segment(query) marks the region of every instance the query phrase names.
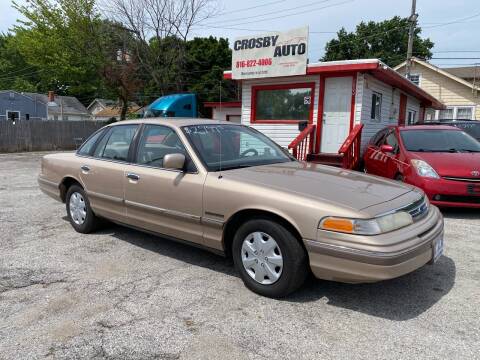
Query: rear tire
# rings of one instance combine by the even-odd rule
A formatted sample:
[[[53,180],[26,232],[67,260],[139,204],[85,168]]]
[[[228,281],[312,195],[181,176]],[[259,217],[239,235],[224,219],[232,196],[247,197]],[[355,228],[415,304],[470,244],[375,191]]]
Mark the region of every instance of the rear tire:
[[[92,210],[86,193],[82,187],[78,185],[73,185],[67,190],[66,201],[66,205],[67,215],[72,226],[77,232],[86,234],[91,232],[98,228],[99,220],[95,215]]]
[[[283,297],[298,289],[303,283],[308,273],[308,260],[306,252],[294,235],[281,224],[266,218],[250,220],[241,225],[236,232],[232,244],[233,259],[235,266],[247,288],[260,295],[273,298]]]
[[[403,175],[399,173],[400,174],[398,174],[395,176],[395,180],[400,182],[404,182],[404,177]]]

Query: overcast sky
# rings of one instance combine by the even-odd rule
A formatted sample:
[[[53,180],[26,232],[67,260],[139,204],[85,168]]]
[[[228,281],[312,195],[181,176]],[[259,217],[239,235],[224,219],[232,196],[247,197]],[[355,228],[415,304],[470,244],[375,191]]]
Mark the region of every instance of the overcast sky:
[[[335,32],[343,26],[351,32],[359,22],[372,20],[377,21],[388,19],[396,15],[408,17],[411,7],[411,0],[241,0],[217,0],[219,4],[219,15],[205,23],[202,27],[195,28],[194,35],[201,36],[210,35],[232,39],[237,36],[248,34],[260,34],[264,31],[275,30],[280,31],[308,25],[310,30],[309,47],[309,56],[312,62],[321,58],[326,41],[335,36]],[[418,21],[423,30],[421,36],[428,37],[435,43],[434,58],[478,58],[476,59],[433,59],[432,62],[441,66],[480,63],[480,0],[417,0]],[[0,31],[5,32],[13,25],[18,17],[18,13],[12,8],[10,0],[0,0]]]

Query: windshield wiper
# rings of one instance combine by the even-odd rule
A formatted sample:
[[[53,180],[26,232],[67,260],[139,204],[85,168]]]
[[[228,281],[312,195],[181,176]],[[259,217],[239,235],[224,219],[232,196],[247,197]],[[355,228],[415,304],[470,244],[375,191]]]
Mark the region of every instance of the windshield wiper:
[[[476,153],[480,152],[480,150],[463,149],[459,149],[460,151],[465,152],[472,153]]]

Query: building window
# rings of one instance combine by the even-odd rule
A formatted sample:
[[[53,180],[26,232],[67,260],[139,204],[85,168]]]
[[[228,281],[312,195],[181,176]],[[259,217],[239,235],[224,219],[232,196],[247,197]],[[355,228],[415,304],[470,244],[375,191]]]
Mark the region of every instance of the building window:
[[[418,74],[410,74],[408,77],[410,81],[414,83],[415,85],[420,86],[420,75]]]
[[[409,109],[408,111],[407,118],[407,125],[413,125],[416,121],[416,114],[417,112],[413,110]]]
[[[30,120],[30,115],[31,114],[27,113],[25,114],[25,118],[27,121]]]
[[[371,113],[371,120],[377,121],[380,122],[381,120],[381,114],[382,98],[382,94],[376,92],[372,92]]]
[[[7,110],[6,113],[6,115],[7,119],[13,122],[18,121],[20,118],[20,112],[18,111],[11,111]]]
[[[437,111],[437,119],[439,120],[450,119],[455,119],[459,120],[466,119],[474,119],[474,111],[475,107],[473,106],[453,106],[443,110]]]
[[[314,91],[315,87],[315,83],[279,85],[252,87],[252,109],[251,122],[278,123],[295,123],[301,121],[305,121],[312,122],[313,116]]]
[[[473,108],[471,107],[457,107],[456,112],[456,119],[473,119]]]

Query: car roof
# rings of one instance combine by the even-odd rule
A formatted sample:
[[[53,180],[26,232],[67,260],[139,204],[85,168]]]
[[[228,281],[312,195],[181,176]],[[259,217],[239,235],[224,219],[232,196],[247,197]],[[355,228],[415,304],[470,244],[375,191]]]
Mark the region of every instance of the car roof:
[[[144,118],[132,120],[125,120],[116,122],[109,125],[109,126],[113,126],[127,124],[148,124],[165,125],[180,128],[178,127],[197,125],[241,125],[239,124],[233,123],[226,121],[214,120],[210,119],[198,118],[170,118],[161,117],[157,118]]]
[[[448,130],[463,131],[453,126],[445,125],[438,125],[434,124],[432,125],[423,125],[403,126],[398,126],[399,131],[406,131],[425,130]]]

